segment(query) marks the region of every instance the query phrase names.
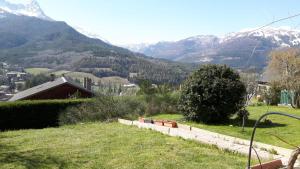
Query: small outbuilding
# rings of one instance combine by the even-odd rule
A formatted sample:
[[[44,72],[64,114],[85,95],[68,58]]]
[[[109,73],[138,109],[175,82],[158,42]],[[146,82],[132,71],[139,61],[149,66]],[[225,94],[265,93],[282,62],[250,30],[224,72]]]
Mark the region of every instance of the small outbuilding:
[[[93,95],[92,91],[89,90],[73,82],[68,80],[64,77],[62,77],[55,80],[45,83],[15,94],[9,101],[30,100],[36,100],[67,99],[72,97],[85,98],[91,98]]]
[[[292,91],[286,90],[282,90],[280,96],[280,101],[279,106],[292,106],[293,103],[295,103],[294,97],[295,99],[295,93]]]

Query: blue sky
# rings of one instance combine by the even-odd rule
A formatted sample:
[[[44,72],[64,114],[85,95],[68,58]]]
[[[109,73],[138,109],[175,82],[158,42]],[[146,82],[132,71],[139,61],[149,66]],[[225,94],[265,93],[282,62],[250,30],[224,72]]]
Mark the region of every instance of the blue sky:
[[[87,30],[98,34],[107,40],[114,44],[151,43],[159,41],[173,41],[197,35],[205,34],[222,35],[248,28],[258,27],[277,19],[298,13],[300,13],[300,0],[246,0],[203,0],[38,0],[42,8],[47,15],[56,20],[65,21],[71,25],[81,27]],[[273,26],[288,26],[300,29],[300,16],[280,23]]]

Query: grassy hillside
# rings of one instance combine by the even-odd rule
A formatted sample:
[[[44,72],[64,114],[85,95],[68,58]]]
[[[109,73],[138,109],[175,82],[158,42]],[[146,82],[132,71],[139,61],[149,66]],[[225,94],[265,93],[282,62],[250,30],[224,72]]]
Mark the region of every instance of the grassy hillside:
[[[250,119],[248,122],[244,132],[241,131],[240,124],[232,123],[233,125],[229,124],[219,125],[207,125],[199,123],[187,122],[184,121],[183,116],[179,114],[171,115],[165,114],[152,117],[158,119],[171,119],[179,121],[197,127],[212,131],[219,133],[233,136],[245,139],[250,139],[254,124],[257,119],[263,114],[267,112],[281,112],[288,113],[300,116],[300,110],[296,110],[291,108],[284,107],[270,106],[271,107],[263,106],[249,106],[248,109],[250,113]],[[279,137],[290,143],[294,145],[300,145],[300,134],[299,136],[300,123],[298,120],[292,119],[286,117],[278,116],[271,116],[267,118],[271,123],[267,125],[262,125],[257,129],[256,133],[255,140],[261,142],[278,146],[289,148],[294,148],[278,139],[277,137]]]
[[[73,72],[67,71],[61,70],[63,71],[58,71],[53,73],[57,76],[60,76],[64,74],[65,74],[65,76],[80,80],[82,83],[84,79],[84,77],[88,77],[92,79],[93,82],[100,82],[104,84],[112,83],[115,84],[128,84],[129,82],[126,78],[118,77],[119,76],[106,77],[100,78],[90,73],[80,72]]]
[[[29,68],[25,69],[26,72],[30,74],[35,75],[46,73],[50,71],[51,71],[51,69],[45,68]]]
[[[75,30],[64,22],[42,20],[37,18],[7,14],[6,17],[0,18],[0,60],[14,64],[18,64],[24,67],[38,67],[62,70],[82,71],[82,69],[91,70],[85,72],[93,74],[98,77],[104,77],[119,76],[127,79],[130,73],[138,73],[138,78],[145,78],[150,80],[154,83],[178,83],[184,79],[191,70],[190,65],[181,64],[168,61],[150,58],[144,55],[132,52],[126,49],[108,44],[98,39],[89,38]]]
[[[200,169],[217,169],[221,168],[232,169],[237,169],[244,168],[246,161],[246,157],[240,155],[222,151],[214,147],[200,144],[195,142],[183,140],[179,138],[169,137],[153,131],[140,129],[133,127],[125,126],[115,123],[104,124],[98,123],[87,124],[40,130],[15,131],[0,133],[0,168],[11,169],[21,169],[26,168],[31,169],[54,168],[68,169],[75,168],[80,169],[97,168],[115,169],[119,168],[126,169],[138,169],[142,168],[157,169],[165,169],[184,168],[191,169],[195,168]]]
[[[33,75],[44,74],[49,74],[53,73],[54,74],[58,77],[64,75],[67,77],[71,77],[71,78],[80,80],[83,83],[84,78],[87,77],[91,78],[93,82],[100,82],[103,84],[110,84],[108,83],[115,84],[127,84],[130,82],[125,78],[124,78],[117,76],[106,77],[100,78],[90,73],[80,72],[73,72],[65,70],[54,71],[54,73],[51,69],[45,68],[28,68],[24,70],[26,71],[26,72]]]

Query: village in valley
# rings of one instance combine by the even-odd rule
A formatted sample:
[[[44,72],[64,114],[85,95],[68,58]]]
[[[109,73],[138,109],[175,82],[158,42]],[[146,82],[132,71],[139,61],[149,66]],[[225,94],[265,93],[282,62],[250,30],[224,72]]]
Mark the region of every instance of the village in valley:
[[[300,169],[300,29],[294,24],[299,22],[299,2],[289,0],[290,6],[283,2],[270,2],[257,6],[249,2],[220,2],[216,4],[191,0],[184,2],[134,1],[86,2],[80,1],[72,3],[55,0],[48,2],[40,0],[0,0],[0,169],[78,169],[98,168],[103,169],[195,169]],[[98,29],[98,33],[93,33],[75,25],[82,23]],[[272,20],[263,18],[266,13],[275,15]],[[288,12],[288,16],[277,13],[278,9]],[[222,8],[233,10],[236,5],[238,14],[228,11]],[[257,14],[250,14],[249,10],[257,10]],[[226,20],[226,24],[219,25],[220,20]],[[254,27],[240,30],[244,26]],[[102,37],[102,32],[110,41]]]
[[[29,90],[36,90],[31,94],[35,94],[39,92],[42,92],[50,87],[54,87],[62,85],[59,82],[53,86],[50,82],[64,81],[70,83],[75,87],[73,92],[66,93],[64,97],[58,96],[54,96],[45,99],[66,99],[73,95],[77,90],[81,91],[83,89],[92,92],[92,87],[94,92],[107,90],[107,92],[110,91],[110,93],[116,95],[120,95],[133,94],[138,91],[138,87],[135,83],[131,83],[127,80],[119,78],[113,79],[105,80],[101,83],[101,78],[94,78],[93,75],[81,72],[76,72],[75,75],[71,72],[67,71],[52,71],[42,68],[38,68],[26,69],[20,66],[16,65],[11,65],[2,61],[0,71],[2,72],[1,76],[0,85],[0,99],[2,102],[9,101],[17,101],[12,97],[25,93]],[[34,79],[36,75],[40,75],[43,74],[49,77],[44,80],[41,80],[41,84],[34,86],[27,85],[31,83],[30,80]],[[38,89],[42,86],[45,86],[45,89]],[[92,97],[91,93],[88,98]],[[71,73],[71,76],[67,75]],[[30,98],[26,100],[31,100]]]

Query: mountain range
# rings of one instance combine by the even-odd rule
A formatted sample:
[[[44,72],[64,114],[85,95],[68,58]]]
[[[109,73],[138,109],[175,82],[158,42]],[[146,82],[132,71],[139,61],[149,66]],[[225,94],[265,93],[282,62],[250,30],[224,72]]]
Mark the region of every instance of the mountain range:
[[[130,74],[138,74],[136,78],[146,78],[155,83],[178,83],[186,77],[189,71],[190,67],[186,65],[164,60],[147,57],[145,55],[129,51],[129,50],[109,44],[97,38],[91,38],[79,32],[75,29],[64,22],[56,21],[45,15],[35,0],[30,0],[25,3],[13,3],[12,0],[0,0],[0,60],[14,64],[18,64],[25,67],[42,67],[60,70],[83,71],[94,74],[99,77],[118,76],[128,78]]]
[[[67,23],[56,21],[47,16],[35,0],[17,0],[23,3],[16,3],[15,0],[0,0],[0,60],[20,64],[26,67],[46,67],[54,69],[84,70],[99,76],[116,76],[127,77],[132,73],[138,73],[141,78],[149,78],[156,82],[175,82],[184,79],[189,72],[194,69],[196,64],[204,64],[208,63],[225,64],[238,69],[253,69],[257,71],[263,70],[267,63],[269,52],[275,49],[287,47],[298,47],[300,44],[300,30],[292,29],[284,27],[277,28],[271,27],[267,27],[263,29],[250,29],[228,34],[224,36],[206,35],[199,35],[172,42],[163,41],[155,44],[145,44],[129,45],[124,48],[115,46],[106,41],[101,40],[101,36],[87,32],[83,29],[76,27],[71,27]]]
[[[142,53],[148,56],[182,62],[203,64],[208,63],[227,64],[235,68],[246,69],[253,68],[259,70],[263,69],[266,65],[269,52],[275,49],[287,47],[292,47],[299,46],[300,42],[300,30],[297,30],[284,27],[277,28],[271,27],[267,27],[263,29],[249,29],[234,33],[231,33],[222,37],[211,35],[202,35],[196,36],[173,42],[159,42],[155,44],[140,44],[127,46],[130,50]]]

